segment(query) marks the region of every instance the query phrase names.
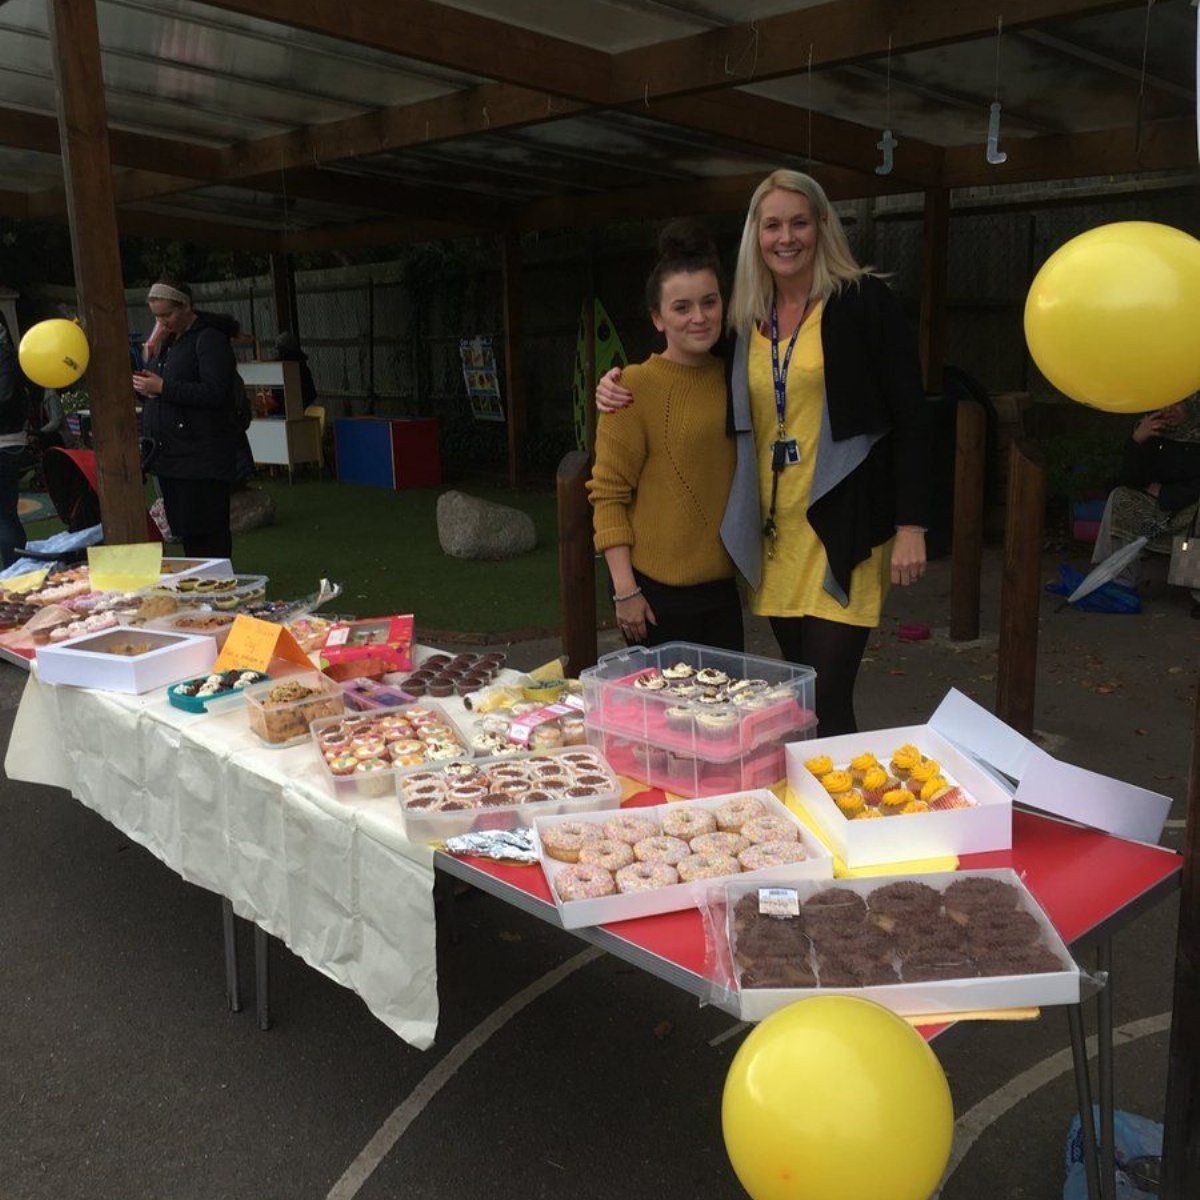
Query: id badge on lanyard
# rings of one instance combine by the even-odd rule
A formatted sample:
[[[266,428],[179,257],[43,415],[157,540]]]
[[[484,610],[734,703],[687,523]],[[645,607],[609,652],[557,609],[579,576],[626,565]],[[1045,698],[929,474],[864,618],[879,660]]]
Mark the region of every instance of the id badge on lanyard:
[[[797,439],[786,435],[786,382],[792,354],[801,328],[811,303],[810,298],[790,339],[781,366],[779,356],[779,342],[777,304],[772,302],[770,318],[770,333],[773,381],[777,421],[777,437],[771,444],[771,460],[772,482],[770,509],[763,530],[767,543],[767,556],[773,558],[777,534],[776,513],[779,477],[785,468],[800,463],[800,452]]]

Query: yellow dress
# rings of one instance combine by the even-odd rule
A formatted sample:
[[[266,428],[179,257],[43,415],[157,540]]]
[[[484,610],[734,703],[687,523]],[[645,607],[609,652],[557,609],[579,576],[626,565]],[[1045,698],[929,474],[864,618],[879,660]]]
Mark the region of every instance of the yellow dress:
[[[757,615],[787,617],[813,616],[852,625],[876,627],[889,586],[891,541],[874,548],[870,557],[857,565],[852,573],[848,607],[844,607],[823,588],[828,562],[824,547],[806,519],[824,406],[824,366],[820,330],[822,306],[818,304],[803,324],[788,369],[785,426],[786,435],[798,441],[800,463],[784,467],[779,480],[776,509],[777,534],[773,558],[764,544],[762,584],[751,596],[751,610]],[[771,449],[777,433],[770,339],[755,329],[749,346],[748,381],[760,487],[760,504],[764,519],[770,508],[772,482]],[[781,338],[780,363],[786,352],[786,340]]]

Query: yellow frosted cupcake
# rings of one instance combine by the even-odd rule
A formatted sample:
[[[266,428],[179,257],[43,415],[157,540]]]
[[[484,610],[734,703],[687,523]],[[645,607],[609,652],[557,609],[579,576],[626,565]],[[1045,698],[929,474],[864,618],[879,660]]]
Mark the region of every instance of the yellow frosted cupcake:
[[[861,783],[866,772],[872,768],[878,767],[878,761],[874,753],[866,752],[853,758],[849,765],[849,770],[855,781]]]
[[[936,775],[922,785],[919,795],[919,799],[924,802],[928,802],[934,799],[948,788],[947,780],[942,775]]]
[[[921,789],[926,782],[940,774],[940,765],[935,759],[925,758],[912,766],[906,783],[913,795],[919,795]]]
[[[928,803],[919,799],[912,799],[905,807],[902,811],[904,815],[908,815],[930,811]]]
[[[857,820],[881,818],[883,814],[877,808],[865,807],[852,819]]]
[[[923,757],[920,751],[914,746],[906,743],[893,753],[891,761],[891,768],[894,774],[901,780],[907,779],[914,766],[921,762]]]
[[[842,815],[848,819],[855,819],[866,807],[862,793],[856,789],[853,788],[833,795],[834,801]]]
[[[885,792],[881,798],[878,810],[885,816],[892,816],[901,814],[912,800],[911,794],[905,788],[897,788]]]
[[[884,792],[897,786],[897,781],[890,778],[885,770],[879,766],[874,766],[864,772],[861,782],[865,802],[873,807],[878,805]]]
[[[812,774],[819,778],[830,773],[833,769],[833,763],[831,759],[828,755],[820,755],[805,761],[804,765]]]
[[[820,777],[821,785],[832,795],[847,791],[853,786],[853,779],[847,771],[831,771]]]

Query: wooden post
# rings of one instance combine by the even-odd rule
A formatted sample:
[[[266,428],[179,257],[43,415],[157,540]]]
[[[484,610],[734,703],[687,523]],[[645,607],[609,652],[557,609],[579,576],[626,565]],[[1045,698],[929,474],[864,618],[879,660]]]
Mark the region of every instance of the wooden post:
[[[923,256],[920,314],[920,349],[926,393],[941,393],[944,362],[945,320],[950,202],[948,188],[936,187],[925,191]]]
[[[1162,1200],[1191,1200],[1200,1194],[1200,686],[1198,686],[1194,720],[1175,970],[1173,1015],[1170,1039],[1164,1129]]]
[[[292,255],[285,253],[273,252],[270,256],[270,271],[273,289],[276,315],[276,334],[286,330],[292,332],[298,339],[300,335],[295,287],[294,262]]]
[[[112,545],[147,541],[147,522],[129,358],[129,336],[121,272],[95,0],[49,0],[48,13],[51,54],[55,74],[59,132],[76,282],[82,319],[91,347],[87,375],[93,435],[96,450],[97,484],[105,541]]]
[[[954,641],[978,639],[980,626],[980,597],[984,502],[986,425],[986,413],[983,406],[972,400],[956,405],[956,445],[953,520],[950,637]]]
[[[508,230],[503,237],[503,307],[505,331],[505,370],[507,405],[508,445],[508,481],[511,488],[519,485],[522,475],[522,452],[526,435],[526,408],[524,387],[522,315],[520,277],[520,241],[518,232]]]
[[[568,673],[576,678],[581,671],[597,662],[597,615],[595,595],[595,556],[593,546],[592,517],[585,486],[590,474],[591,460],[587,451],[570,451],[560,462],[557,473],[557,494],[560,595],[563,647],[568,659]]]
[[[1008,485],[999,643],[996,713],[1001,719],[1028,738],[1033,732],[1039,610],[1042,586],[1041,559],[1045,496],[1045,464],[1034,443],[1022,438],[1012,442]]]

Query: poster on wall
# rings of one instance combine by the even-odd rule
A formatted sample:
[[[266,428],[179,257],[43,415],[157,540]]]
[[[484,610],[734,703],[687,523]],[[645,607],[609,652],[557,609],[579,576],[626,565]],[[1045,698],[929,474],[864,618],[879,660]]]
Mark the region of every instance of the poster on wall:
[[[473,415],[476,419],[504,422],[505,412],[500,392],[494,350],[491,338],[477,337],[472,339],[461,339],[459,344],[465,384]]]

